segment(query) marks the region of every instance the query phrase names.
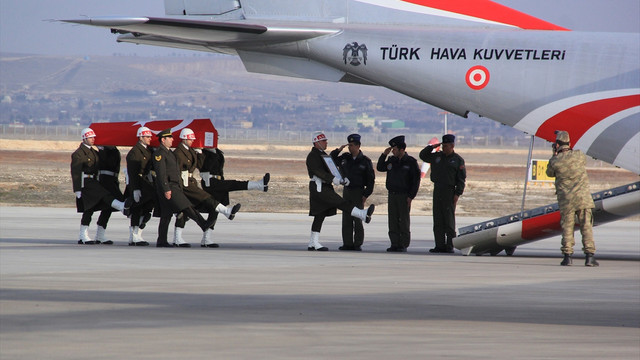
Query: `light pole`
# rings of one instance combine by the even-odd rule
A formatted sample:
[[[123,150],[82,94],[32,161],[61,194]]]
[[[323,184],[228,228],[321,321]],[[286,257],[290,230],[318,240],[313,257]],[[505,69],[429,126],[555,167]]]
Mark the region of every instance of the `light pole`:
[[[448,116],[449,112],[445,111],[437,113],[440,114],[444,114],[444,133],[442,134],[447,134],[448,128],[448,123],[447,125],[448,120]]]

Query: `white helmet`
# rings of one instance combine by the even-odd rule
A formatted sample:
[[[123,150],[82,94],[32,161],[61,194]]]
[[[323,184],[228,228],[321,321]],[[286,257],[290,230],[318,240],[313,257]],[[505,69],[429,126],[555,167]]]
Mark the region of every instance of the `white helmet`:
[[[136,136],[139,137],[147,136],[151,136],[153,135],[150,129],[146,127],[142,126],[137,131],[137,132]]]
[[[312,140],[313,143],[320,142],[318,141],[328,140],[328,138],[324,132],[323,131],[319,131],[319,132],[314,133]]]
[[[81,131],[81,135],[83,140],[88,138],[95,137],[96,137],[96,135],[94,131],[90,128],[85,128]]]
[[[194,140],[196,139],[194,132],[191,129],[187,128],[183,128],[181,132],[179,137],[181,138],[179,139]]]

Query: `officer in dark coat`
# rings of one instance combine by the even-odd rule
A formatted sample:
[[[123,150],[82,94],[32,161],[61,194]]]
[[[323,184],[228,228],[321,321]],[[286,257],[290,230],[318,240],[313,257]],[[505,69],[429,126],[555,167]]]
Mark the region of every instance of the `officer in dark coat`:
[[[268,184],[270,180],[270,174],[266,173],[261,181],[249,181],[229,180],[225,179],[224,174],[225,157],[223,151],[217,148],[206,148],[198,154],[199,162],[198,160],[202,188],[216,200],[227,207],[230,203],[229,192],[234,191],[256,190],[266,192],[268,191]],[[216,247],[217,245],[211,240],[213,230],[215,226],[215,221],[211,228],[203,234],[203,238],[201,242],[201,246]],[[214,212],[212,215],[217,220],[218,213]]]
[[[433,227],[435,242],[435,248],[428,250],[433,253],[454,253],[453,239],[456,235],[455,226],[455,210],[458,199],[463,193],[465,188],[466,172],[464,159],[454,151],[455,136],[451,134],[447,134],[442,137],[442,144],[427,145],[420,153],[419,157],[424,161],[431,164],[431,180],[434,184],[433,199]],[[433,149],[442,145],[442,151],[433,152]]]
[[[375,206],[371,204],[367,210],[361,209],[351,204],[335,192],[333,185],[349,185],[348,179],[339,177],[332,173],[323,157],[331,158],[325,152],[327,147],[328,139],[323,132],[319,132],[312,137],[313,147],[306,159],[306,163],[308,174],[311,179],[309,184],[310,200],[310,208],[309,215],[314,217],[311,229],[311,236],[308,247],[308,251],[328,251],[328,249],[320,244],[319,237],[322,225],[325,217],[335,215],[339,209],[369,224]]]
[[[387,172],[386,183],[386,187],[388,191],[388,211],[389,235],[391,247],[386,250],[389,252],[406,252],[410,244],[411,237],[410,228],[410,213],[411,203],[417,194],[420,182],[420,168],[418,167],[417,160],[406,153],[406,145],[404,136],[397,136],[389,141],[389,146],[379,157],[376,168],[378,171]],[[392,155],[387,160],[387,155],[392,151]]]
[[[129,246],[147,246],[150,244],[142,238],[142,231],[150,218],[156,201],[156,191],[153,182],[153,178],[151,174],[152,168],[152,151],[150,147],[152,133],[150,129],[146,127],[140,127],[137,132],[137,136],[139,140],[131,149],[126,156],[128,185],[125,192],[134,200],[131,210],[130,225],[129,229],[130,233],[129,242]]]
[[[174,154],[170,149],[173,142],[173,138],[171,133],[171,129],[166,129],[157,134],[160,140],[160,144],[153,154],[153,165],[156,175],[156,191],[158,199],[160,220],[158,227],[158,232],[157,247],[172,247],[167,240],[167,235],[168,229],[172,215],[180,212],[192,219],[205,231],[212,223],[205,220],[192,206],[189,200],[185,195],[183,191],[183,184],[178,163]]]
[[[361,136],[358,134],[352,134],[347,137],[347,143],[329,153],[339,167],[343,175],[349,179],[350,184],[344,186],[343,195],[343,199],[362,210],[367,198],[372,194],[375,180],[375,175],[372,163],[370,159],[362,153],[360,149],[361,143]],[[338,249],[360,251],[364,240],[364,228],[361,220],[353,217],[343,211],[342,216],[342,233],[343,245]],[[341,155],[340,152],[347,146],[349,151]]]
[[[120,185],[118,177],[120,169],[121,159],[121,152],[114,146],[98,146],[99,166],[99,183],[112,194],[114,198],[120,201],[124,201],[125,197],[120,189]],[[110,245],[114,242],[105,237],[106,228],[112,212],[115,211],[110,206],[108,209],[102,210],[97,222],[98,226],[95,241],[103,244]]]
[[[113,208],[122,212],[127,216],[131,205],[129,201],[122,201],[118,199],[100,184],[98,177],[100,168],[98,152],[93,147],[96,135],[94,131],[90,128],[86,128],[81,131],[82,142],[78,149],[71,156],[71,163],[70,167],[72,180],[73,190],[76,196],[76,201],[77,211],[83,214],[81,222],[78,244],[96,244],[97,242],[90,238],[88,234],[88,229],[92,216],[95,211]]]

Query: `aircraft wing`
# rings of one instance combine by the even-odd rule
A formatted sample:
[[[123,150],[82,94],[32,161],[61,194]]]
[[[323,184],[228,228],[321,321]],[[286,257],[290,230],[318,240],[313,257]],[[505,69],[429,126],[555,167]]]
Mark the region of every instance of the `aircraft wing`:
[[[640,169],[640,40],[638,34],[574,32],[487,0],[272,0],[165,0],[166,13],[173,17],[103,17],[62,21],[108,28],[119,36],[117,41],[238,55],[248,71],[336,82],[350,82],[382,86],[464,117],[474,113],[550,141],[555,141],[555,129],[569,132],[573,146],[593,157],[637,173]]]

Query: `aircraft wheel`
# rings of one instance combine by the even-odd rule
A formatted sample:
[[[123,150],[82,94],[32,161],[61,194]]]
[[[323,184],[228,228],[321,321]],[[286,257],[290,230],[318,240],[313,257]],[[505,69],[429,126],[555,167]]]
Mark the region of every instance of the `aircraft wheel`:
[[[512,256],[515,251],[516,247],[510,247],[505,249],[505,252],[507,256]]]
[[[503,250],[501,249],[497,250],[492,250],[490,253],[491,256],[496,256]]]

